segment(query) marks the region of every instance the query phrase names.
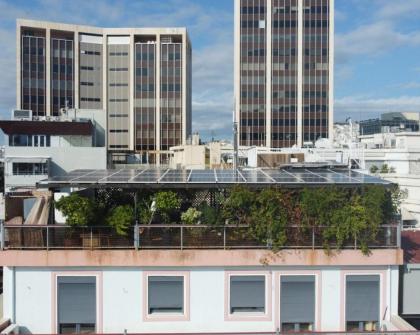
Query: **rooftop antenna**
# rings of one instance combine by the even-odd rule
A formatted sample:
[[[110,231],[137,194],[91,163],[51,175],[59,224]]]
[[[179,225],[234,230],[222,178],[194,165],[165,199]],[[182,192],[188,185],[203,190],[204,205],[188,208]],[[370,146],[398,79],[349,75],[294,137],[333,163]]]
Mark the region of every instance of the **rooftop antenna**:
[[[233,119],[233,152],[234,150],[233,157],[233,167],[234,171],[236,171],[238,167],[238,125],[236,119],[236,103],[234,98]]]

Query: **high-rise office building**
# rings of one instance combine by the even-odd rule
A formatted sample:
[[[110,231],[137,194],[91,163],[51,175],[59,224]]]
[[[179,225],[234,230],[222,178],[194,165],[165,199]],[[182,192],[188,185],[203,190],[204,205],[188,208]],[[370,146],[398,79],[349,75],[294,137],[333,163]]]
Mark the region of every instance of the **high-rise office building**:
[[[314,142],[318,139],[332,137],[333,117],[334,11],[334,0],[235,0],[235,69],[234,73],[235,91],[235,116],[238,123],[239,144],[243,146],[265,146],[275,148],[301,146],[308,142]]]
[[[60,115],[65,108],[74,109],[103,109],[107,114],[107,144],[109,155],[114,163],[126,163],[129,156],[136,157],[144,163],[167,163],[170,146],[184,145],[191,132],[191,46],[186,28],[102,28],[27,20],[17,20],[17,109],[31,110],[34,117],[49,118]]]

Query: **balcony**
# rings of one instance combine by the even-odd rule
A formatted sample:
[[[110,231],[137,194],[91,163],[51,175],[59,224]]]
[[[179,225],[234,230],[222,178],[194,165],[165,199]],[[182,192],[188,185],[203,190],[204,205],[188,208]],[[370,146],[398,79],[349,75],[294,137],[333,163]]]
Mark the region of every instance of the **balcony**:
[[[192,249],[219,249],[223,250],[242,249],[272,249],[270,239],[264,244],[249,235],[249,226],[243,225],[225,225],[221,226],[172,224],[168,225],[153,224],[131,226],[126,235],[119,235],[110,226],[74,227],[59,225],[23,225],[19,226],[3,225],[1,231],[1,250],[90,250],[113,249],[131,249],[135,250],[154,249],[173,249],[177,250]],[[310,228],[306,228],[291,225],[286,228],[287,241],[280,249],[306,249],[313,250],[326,248],[322,236],[327,227],[321,226]],[[375,240],[369,243],[369,249],[400,249],[400,225],[381,225]],[[342,249],[358,250],[360,246],[356,238],[344,241]],[[333,240],[328,247],[333,250],[336,246]]]

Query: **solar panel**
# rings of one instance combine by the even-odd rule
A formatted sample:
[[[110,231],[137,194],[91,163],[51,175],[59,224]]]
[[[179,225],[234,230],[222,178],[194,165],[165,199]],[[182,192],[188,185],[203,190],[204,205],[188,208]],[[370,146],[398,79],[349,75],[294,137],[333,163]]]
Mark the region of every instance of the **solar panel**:
[[[265,174],[260,170],[241,170],[240,172],[245,179],[247,183],[253,183],[257,184],[262,183],[273,183],[274,180],[270,178],[267,174]]]
[[[132,178],[138,175],[143,170],[133,169],[123,169],[111,174],[104,178],[100,179],[100,181],[98,182],[105,183],[125,183],[129,181]]]
[[[167,169],[152,168],[140,173],[136,176],[130,180],[130,182],[135,183],[157,183],[159,179],[163,176],[166,171],[167,173]]]
[[[101,179],[118,171],[116,170],[95,170],[73,179],[72,182],[76,182],[81,183],[79,182],[88,183],[96,183]]]
[[[215,170],[216,172],[217,182],[220,183],[241,183],[245,182],[245,180],[242,176],[240,172],[237,170]]]
[[[270,177],[274,179],[276,183],[300,183],[304,182],[295,176],[283,170],[264,170],[264,172],[268,174]]]
[[[189,178],[188,182],[193,183],[216,183],[216,179],[215,175],[214,170],[192,170],[190,175]]]
[[[163,183],[186,183],[188,179],[189,173],[190,175],[190,170],[170,170],[161,178],[160,182]]]
[[[155,167],[153,168],[138,169],[102,170],[88,170],[86,169],[74,170],[62,176],[54,176],[38,183],[44,187],[51,185],[55,187],[83,184],[83,188],[91,184],[111,185],[119,184],[123,186],[127,184],[133,185],[164,184],[207,184],[208,188],[213,185],[217,187],[217,184],[271,184],[291,186],[296,185],[304,186],[305,184],[312,185],[320,185],[343,184],[353,185],[372,184],[387,185],[392,183],[374,176],[365,175],[359,172],[342,168],[299,168],[277,169],[254,169],[226,170],[215,169],[207,170],[178,170]]]

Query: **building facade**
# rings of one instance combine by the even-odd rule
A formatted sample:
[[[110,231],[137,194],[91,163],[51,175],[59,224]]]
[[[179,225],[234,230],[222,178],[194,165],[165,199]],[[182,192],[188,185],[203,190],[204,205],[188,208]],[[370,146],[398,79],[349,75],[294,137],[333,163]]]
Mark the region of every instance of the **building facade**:
[[[238,125],[239,144],[243,146],[265,146],[274,148],[289,147],[296,145],[300,147],[306,142],[314,142],[318,139],[332,137],[333,119],[334,14],[334,0],[235,0],[235,69],[234,73],[235,93],[235,114]]]
[[[135,155],[139,162],[154,163],[168,163],[169,146],[184,144],[191,132],[191,47],[186,28],[101,28],[28,20],[17,20],[17,29],[17,109],[31,110],[34,117],[44,118],[60,116],[64,108],[77,109],[98,109],[105,110],[107,114],[107,147],[111,163],[126,163],[128,154]]]
[[[369,135],[383,133],[408,132],[406,131],[419,132],[420,128],[420,113],[416,112],[395,112],[391,113],[386,113],[382,114],[380,118],[375,119],[363,120],[359,122],[360,126],[360,136]]]

